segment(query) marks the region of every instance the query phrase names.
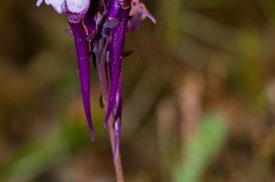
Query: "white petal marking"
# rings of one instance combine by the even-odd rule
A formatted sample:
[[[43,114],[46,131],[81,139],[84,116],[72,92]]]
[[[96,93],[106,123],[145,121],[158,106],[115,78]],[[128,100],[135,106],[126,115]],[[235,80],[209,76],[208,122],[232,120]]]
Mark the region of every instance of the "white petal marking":
[[[86,9],[87,11],[90,3],[90,0],[66,0],[68,10],[74,13],[82,13],[86,11]]]

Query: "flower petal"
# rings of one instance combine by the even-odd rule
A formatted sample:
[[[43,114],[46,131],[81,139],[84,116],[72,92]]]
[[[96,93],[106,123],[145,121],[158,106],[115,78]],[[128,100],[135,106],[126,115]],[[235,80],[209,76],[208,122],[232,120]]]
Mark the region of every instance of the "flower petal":
[[[43,0],[37,0],[36,6],[38,6],[38,7],[42,4]]]

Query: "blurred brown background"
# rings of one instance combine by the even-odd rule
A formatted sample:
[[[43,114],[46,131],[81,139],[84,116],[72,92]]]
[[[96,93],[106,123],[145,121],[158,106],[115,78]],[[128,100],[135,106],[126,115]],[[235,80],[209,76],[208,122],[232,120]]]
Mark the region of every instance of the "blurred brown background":
[[[155,25],[146,20],[136,32],[127,35],[126,50],[135,50],[135,53],[123,61],[123,87],[124,91],[123,124],[121,151],[126,181],[137,182],[162,182],[173,181],[196,182],[270,182],[275,181],[275,25],[275,2],[271,0],[159,0],[145,0],[145,4],[159,22]],[[68,27],[65,17],[56,13],[51,7],[44,6],[37,8],[34,1],[2,0],[0,6],[0,182],[106,182],[115,181],[111,149],[107,131],[103,126],[104,112],[99,105],[99,91],[96,70],[92,68],[92,111],[96,134],[96,142],[92,144],[90,140],[82,106],[73,39],[63,31]]]

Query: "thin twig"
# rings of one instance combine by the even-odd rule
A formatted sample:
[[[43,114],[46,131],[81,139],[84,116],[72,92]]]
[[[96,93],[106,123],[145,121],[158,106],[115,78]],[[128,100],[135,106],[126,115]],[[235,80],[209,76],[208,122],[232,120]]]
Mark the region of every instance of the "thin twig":
[[[124,177],[122,165],[120,153],[120,149],[118,146],[117,152],[117,156],[115,160],[114,159],[114,164],[116,176],[117,182],[124,182]],[[115,145],[115,134],[113,125],[114,121],[114,119],[113,114],[110,118],[110,120],[108,124],[108,128],[110,140],[111,141],[112,151],[114,155],[115,146],[114,143]]]
[[[104,62],[105,56],[105,54],[96,53],[96,60],[99,74],[100,85],[102,93],[104,108],[106,111],[107,113],[107,109],[106,107],[109,96],[107,91],[109,87],[108,84],[105,66],[105,60]],[[121,159],[120,152],[120,148],[118,147],[117,151],[117,155],[115,160],[114,161],[114,165],[117,182],[125,182],[124,177]],[[114,122],[114,117],[112,114],[108,123],[108,130],[111,143],[112,151],[113,155],[114,154],[115,146],[115,139]]]

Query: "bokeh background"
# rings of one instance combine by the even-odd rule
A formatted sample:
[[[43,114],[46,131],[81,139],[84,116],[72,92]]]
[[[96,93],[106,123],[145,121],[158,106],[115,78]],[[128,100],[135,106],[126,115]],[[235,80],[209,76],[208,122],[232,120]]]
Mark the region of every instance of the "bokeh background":
[[[271,0],[156,0],[145,0],[145,4],[158,21],[155,25],[146,20],[136,32],[127,35],[126,50],[134,50],[135,53],[123,61],[123,80],[124,98],[121,152],[126,181],[135,182],[165,182],[170,181],[197,182],[271,182],[275,180],[275,2]],[[35,7],[35,1],[1,0],[0,5],[0,182],[108,182],[115,181],[111,149],[107,131],[103,126],[104,112],[99,105],[99,88],[96,70],[92,68],[92,110],[96,134],[96,142],[92,144],[90,140],[82,106],[73,39],[63,31],[68,28],[65,17],[54,12],[52,8],[44,5],[39,8]]]

